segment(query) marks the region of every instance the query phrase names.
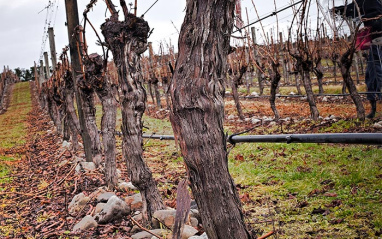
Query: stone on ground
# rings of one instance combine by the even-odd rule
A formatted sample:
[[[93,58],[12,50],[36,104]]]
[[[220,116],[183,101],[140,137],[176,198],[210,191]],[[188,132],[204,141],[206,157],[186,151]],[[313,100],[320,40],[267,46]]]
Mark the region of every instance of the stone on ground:
[[[131,210],[136,211],[141,209],[143,204],[142,197],[140,193],[138,193],[131,196],[129,196],[125,198],[125,202],[130,206]]]
[[[206,233],[204,233],[200,236],[193,236],[188,239],[208,239],[208,237]]]
[[[131,236],[132,239],[150,239],[154,236],[148,232],[144,231],[143,231],[141,232],[140,232]],[[162,229],[154,229],[156,230],[151,230],[149,231],[157,235],[162,237],[166,235],[171,234],[167,231]]]
[[[78,223],[74,226],[73,231],[74,232],[78,230],[86,230],[91,228],[96,227],[98,226],[97,222],[94,220],[92,216],[88,215],[87,215]]]
[[[172,228],[174,224],[175,220],[176,210],[157,210],[159,211],[155,211],[152,218],[152,223],[154,228],[160,228],[160,223],[162,223],[166,226],[170,228]]]
[[[74,216],[87,204],[90,199],[91,198],[87,197],[82,193],[79,194],[75,196],[74,197],[68,207],[69,213],[69,214]]]
[[[98,202],[107,202],[111,197],[115,195],[115,193],[113,192],[106,192],[104,193],[103,193],[99,195],[98,194],[97,201]]]
[[[189,237],[196,235],[194,234],[198,233],[198,230],[191,226],[187,225],[185,225],[183,231],[182,235],[182,239],[186,239],[191,238]]]
[[[137,190],[137,188],[130,182],[120,182],[118,186],[118,189],[124,192],[126,192],[130,190]]]
[[[96,205],[95,212],[93,213],[97,214],[101,212],[106,204],[107,203],[99,203]]]
[[[78,164],[75,169],[76,173],[78,174],[82,172],[90,172],[96,170],[96,167],[94,163],[92,162],[82,162],[78,163]]]
[[[112,196],[108,201],[101,211],[95,216],[98,223],[103,224],[111,222],[120,219],[125,216],[126,216],[130,213],[130,209],[126,202],[122,200],[116,196]]]

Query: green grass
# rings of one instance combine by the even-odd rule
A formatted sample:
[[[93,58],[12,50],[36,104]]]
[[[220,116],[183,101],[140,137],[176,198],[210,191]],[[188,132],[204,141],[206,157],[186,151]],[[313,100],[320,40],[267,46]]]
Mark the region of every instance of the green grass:
[[[277,229],[279,238],[373,238],[377,232],[382,229],[382,164],[382,149],[375,146],[326,144],[283,144],[261,143],[257,144],[243,143],[235,146],[229,154],[229,166],[230,172],[236,184],[240,185],[239,195],[248,194],[250,200],[242,203],[247,221],[259,235]],[[145,157],[156,179],[167,179],[158,181],[158,186],[162,192],[173,188],[174,172],[183,177],[186,175],[180,154],[173,141],[162,141],[150,139],[144,139]],[[159,120],[144,115],[144,134],[172,134],[171,124],[166,120]],[[328,126],[320,128],[320,132],[344,132],[361,127],[367,127],[370,122],[361,122],[357,120],[340,120]],[[334,86],[330,85],[325,87],[326,93],[333,94],[341,92],[341,86]],[[281,93],[286,94],[292,91],[296,92],[294,87],[281,87]],[[97,113],[99,120],[101,115],[101,107],[97,106]],[[117,122],[119,131],[121,122],[120,111]],[[320,207],[325,213],[312,213]],[[275,229],[271,223],[260,223],[266,221],[274,221]],[[363,91],[362,84],[358,90]]]
[[[266,199],[274,203],[270,206],[262,203],[253,205],[257,211],[250,216],[262,220],[270,219],[271,213],[264,213],[261,209],[265,207],[271,207],[276,221],[282,229],[281,238],[303,238],[307,235],[296,235],[296,231],[307,230],[311,227],[321,231],[321,237],[357,237],[357,230],[350,230],[346,224],[361,225],[359,230],[363,230],[368,236],[374,236],[375,231],[380,230],[382,223],[382,209],[380,205],[382,198],[382,182],[380,178],[382,174],[382,150],[372,146],[353,146],[314,144],[239,144],[231,151],[229,164],[231,173],[236,183],[247,187],[242,191],[249,193],[252,200],[262,202]],[[327,215],[312,214],[313,209],[320,207],[327,211]],[[337,206],[330,206],[333,200],[341,200],[341,204]],[[300,209],[297,205],[303,201],[307,201],[307,206]],[[338,219],[343,220],[341,224],[333,224],[327,223]],[[328,233],[338,227],[344,227],[337,232]],[[237,161],[238,155],[242,155],[245,161]],[[273,230],[270,226],[268,228],[263,230]],[[244,208],[249,209],[248,204]]]
[[[279,230],[279,238],[308,238],[320,236],[324,238],[365,238],[374,237],[376,232],[382,229],[382,180],[382,149],[375,146],[326,144],[283,144],[261,143],[257,144],[243,143],[235,146],[229,154],[229,166],[230,172],[236,184],[240,185],[239,195],[248,194],[251,200],[244,203],[243,207],[246,215],[246,219],[259,234],[265,233],[273,230],[272,223],[254,223],[254,221],[274,221],[276,229]],[[165,163],[167,169],[185,170],[178,167],[183,162],[172,141],[151,140],[145,140],[145,157],[154,172],[154,177],[163,178],[163,172],[154,168],[158,161]],[[155,119],[145,116],[145,121],[155,133],[171,134],[169,121]],[[343,132],[347,129],[355,127],[362,127],[362,123],[355,121],[341,121],[322,131],[327,132]],[[173,186],[166,183],[159,183],[159,188],[163,191]],[[314,214],[312,210],[322,208],[326,213]],[[304,201],[306,206],[300,207]]]
[[[31,103],[31,99],[29,82],[24,82],[15,84],[13,89],[11,101],[8,110],[4,114],[0,115],[0,150],[5,150],[9,149],[13,147],[19,147],[25,144],[26,136],[26,126],[25,122],[27,118],[27,114],[31,111],[32,106]],[[8,174],[11,167],[1,162],[8,162],[16,160],[20,155],[0,155],[0,181],[3,182],[10,179],[6,177]]]
[[[8,149],[17,146],[22,146],[25,142],[26,127],[25,122],[27,115],[30,111],[32,106],[30,93],[29,82],[24,82],[15,84],[10,105],[7,111],[2,115],[0,115],[0,148]]]

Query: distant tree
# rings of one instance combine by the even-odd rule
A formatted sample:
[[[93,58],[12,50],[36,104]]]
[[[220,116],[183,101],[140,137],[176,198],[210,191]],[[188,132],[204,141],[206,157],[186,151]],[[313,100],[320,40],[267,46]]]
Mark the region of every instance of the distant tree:
[[[22,69],[18,67],[19,68],[16,68],[14,69],[15,73],[17,76],[18,77],[20,78],[23,77],[23,69]]]
[[[33,76],[32,72],[28,69],[25,69],[24,73],[24,77],[25,81],[33,80]]]

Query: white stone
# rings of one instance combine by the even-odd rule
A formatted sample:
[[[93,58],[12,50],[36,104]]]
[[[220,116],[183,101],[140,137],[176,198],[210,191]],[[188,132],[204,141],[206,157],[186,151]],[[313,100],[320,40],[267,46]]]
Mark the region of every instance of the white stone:
[[[90,199],[91,198],[87,197],[82,193],[79,194],[75,196],[74,196],[71,202],[68,207],[69,214],[74,216],[87,204]]]
[[[96,206],[94,213],[96,214],[100,213],[106,204],[107,203],[98,203]]]
[[[140,232],[131,236],[132,239],[141,239],[152,238],[152,234],[149,233],[145,231],[141,231],[143,232]],[[162,229],[154,229],[156,230],[151,230],[149,231],[159,236],[163,236],[163,235],[167,234],[167,231]]]
[[[97,222],[94,220],[92,216],[88,215],[87,215],[78,223],[74,226],[73,231],[74,232],[78,230],[86,230],[91,228],[96,227],[98,226]]]
[[[208,239],[208,237],[206,233],[204,233],[200,236],[193,236],[188,239]]]
[[[251,122],[252,124],[256,124],[262,121],[262,120],[256,118],[252,118]]]
[[[323,102],[327,102],[328,101],[327,97],[323,97],[322,100]]]
[[[377,122],[379,123],[376,123],[372,126],[377,129],[382,129],[382,122]]]
[[[116,196],[112,196],[108,201],[101,211],[95,217],[96,220],[98,220],[98,223],[103,224],[111,222],[115,220],[117,220],[129,214],[130,214],[130,209],[126,202],[122,200]]]
[[[79,173],[84,171],[85,172],[90,172],[96,170],[96,167],[94,163],[92,162],[81,162],[76,166],[75,170],[78,175]]]
[[[337,117],[334,115],[330,115],[330,117],[328,117],[332,120],[335,120]]]
[[[185,225],[181,236],[183,238],[181,239],[186,239],[191,238],[189,237],[196,235],[194,234],[198,233],[198,229],[197,231],[194,227],[187,225]]]
[[[259,95],[258,92],[254,91],[251,93],[251,96],[258,96]]]
[[[67,141],[63,141],[62,146],[62,148],[69,150],[71,149],[72,145],[71,143]]]
[[[104,193],[103,193],[99,195],[98,194],[97,201],[98,202],[106,202],[113,196],[115,196],[115,193],[113,192],[106,192]]]
[[[120,184],[119,182],[118,189],[125,192],[131,190],[137,190],[137,188],[130,182],[121,182]]]
[[[235,118],[235,116],[234,115],[230,115],[226,118],[229,120],[234,120]]]
[[[296,95],[296,93],[294,93],[293,91],[288,94],[290,95]]]
[[[173,210],[159,210],[154,212],[152,222],[154,228],[160,228],[160,223],[162,223],[166,225],[167,227],[172,228],[174,224],[175,220],[176,210],[172,209]]]

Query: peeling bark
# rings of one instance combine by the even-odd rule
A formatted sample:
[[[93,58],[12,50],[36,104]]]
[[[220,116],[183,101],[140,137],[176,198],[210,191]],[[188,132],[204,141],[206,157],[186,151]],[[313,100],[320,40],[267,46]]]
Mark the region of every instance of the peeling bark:
[[[139,60],[141,55],[147,48],[147,39],[149,31],[149,27],[146,21],[126,12],[124,21],[118,21],[118,13],[111,6],[111,0],[107,1],[109,8],[113,16],[101,25],[102,34],[104,35],[107,46],[112,51],[114,60],[118,73],[118,79],[121,92],[120,97],[120,103],[122,107],[123,158],[125,159],[127,164],[128,174],[132,182],[140,191],[143,201],[143,214],[146,221],[150,222],[154,211],[165,208],[151,172],[143,160],[142,117],[145,109],[146,93],[143,87],[143,79],[141,72]]]
[[[280,118],[280,117],[275,104],[276,94],[277,89],[281,78],[281,74],[280,74],[278,69],[279,65],[279,63],[277,60],[275,64],[275,62],[272,62],[272,70],[270,96],[269,100],[270,102],[271,108],[275,116],[275,120],[279,120]]]
[[[364,121],[365,119],[365,109],[364,109],[362,101],[357,91],[357,90],[350,73],[350,68],[352,64],[352,60],[354,53],[354,49],[350,48],[342,55],[339,62],[338,62],[344,82],[344,83],[349,91],[352,99],[356,107],[357,114],[357,118],[360,120]]]
[[[181,30],[179,40],[179,54],[176,65],[171,86],[171,95],[172,103],[170,117],[175,135],[180,145],[181,150],[189,175],[190,185],[200,211],[204,227],[209,239],[248,239],[250,236],[245,224],[240,200],[234,183],[229,173],[226,145],[226,139],[223,128],[224,112],[224,80],[226,72],[227,56],[230,50],[230,33],[232,32],[235,2],[231,1],[199,0],[187,0],[186,15]]]
[[[91,141],[91,150],[93,161],[98,168],[102,160],[101,152],[102,153],[100,138],[97,127],[95,113],[96,115],[96,110],[94,102],[94,89],[90,79],[89,79],[92,73],[90,73],[91,69],[90,69],[85,66],[85,75],[81,74],[77,76],[78,92],[79,96],[82,100],[82,108],[84,116],[85,121],[85,125],[89,133]]]
[[[231,84],[232,92],[235,104],[238,114],[239,118],[242,120],[244,120],[244,116],[242,110],[239,98],[238,89],[239,85],[243,84],[242,83],[242,78],[246,70],[246,67],[242,67],[239,72],[235,76],[232,71],[233,76]]]
[[[316,104],[312,88],[311,80],[310,75],[310,71],[308,70],[303,70],[303,82],[307,97],[308,102],[310,107],[311,114],[311,118],[316,121],[318,120],[319,116],[319,112],[317,107]]]
[[[79,121],[74,105],[74,86],[73,77],[70,71],[66,70],[63,76],[64,80],[64,93],[66,109],[66,114],[67,120],[72,138],[72,141],[74,150],[78,150],[78,136],[80,133],[80,126]]]
[[[316,75],[319,89],[319,94],[324,94],[323,83],[323,76],[324,76],[321,62],[321,58],[319,55],[315,60],[315,65],[313,69],[314,74]],[[316,53],[319,54],[321,53]]]
[[[105,173],[106,183],[109,189],[113,189],[117,185],[118,181],[116,169],[116,146],[115,131],[116,123],[117,103],[113,95],[112,85],[108,82],[106,77],[103,71],[103,61],[101,56],[95,53],[88,56],[90,57],[85,62],[85,64],[87,71],[92,74],[88,74],[88,78],[89,82],[93,85],[94,89],[102,103],[102,111],[103,111],[101,123],[102,141],[104,150],[105,160]]]

